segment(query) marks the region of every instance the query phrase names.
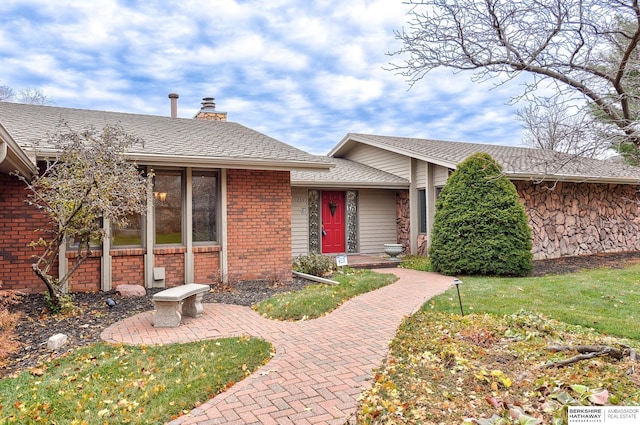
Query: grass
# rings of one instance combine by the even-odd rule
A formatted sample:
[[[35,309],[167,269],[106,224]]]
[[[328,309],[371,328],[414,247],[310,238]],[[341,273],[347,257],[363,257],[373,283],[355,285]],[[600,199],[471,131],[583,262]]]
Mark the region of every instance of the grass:
[[[637,325],[640,314],[638,308],[640,304],[640,264],[621,269],[599,268],[571,274],[521,278],[465,277],[460,288],[464,310],[468,313],[488,313],[496,315],[512,314],[522,309],[541,313],[548,317],[567,323],[589,327],[610,335],[640,340],[640,329]],[[445,293],[431,300],[424,308],[460,314],[456,290],[452,288]]]
[[[400,267],[410,269],[421,271],[432,271],[430,260],[429,256],[408,255],[403,257],[401,262]]]
[[[405,320],[390,345],[390,352],[383,366],[374,373],[372,388],[362,394],[357,423],[362,424],[504,424],[567,424],[567,405],[591,405],[602,402],[612,405],[636,406],[640,404],[640,393],[634,360],[612,360],[607,357],[577,362],[562,368],[543,368],[544,364],[573,356],[575,352],[551,353],[545,347],[558,341],[569,345],[606,343],[617,346],[618,342],[587,329],[544,318],[540,315],[523,312],[508,316],[474,314],[463,317],[458,314],[422,310]],[[637,342],[623,340],[619,342],[638,348]],[[597,395],[599,402],[590,398]]]
[[[0,424],[34,424],[64,423],[69,424],[135,424],[164,423],[192,409],[251,373],[270,358],[271,345],[265,341],[253,338],[226,338],[216,340],[160,346],[127,346],[98,343],[74,351],[72,355],[50,361],[41,368],[23,372],[16,377],[0,379]]]
[[[372,388],[363,393],[357,423],[376,424],[462,423],[509,424],[568,423],[567,406],[600,404],[631,406],[640,406],[640,377],[636,362],[628,358],[617,360],[606,356],[575,362],[564,367],[543,367],[548,364],[573,357],[577,352],[552,352],[547,349],[549,345],[604,345],[639,348],[640,330],[637,326],[640,299],[639,264],[620,269],[605,268],[586,270],[572,274],[522,278],[465,277],[460,288],[466,316],[461,316],[455,287],[431,300],[418,312],[404,321],[390,346],[390,353],[384,364],[374,375]]]
[[[332,278],[341,283],[337,285],[317,284],[307,286],[303,290],[279,294],[254,306],[252,308],[264,317],[280,320],[302,320],[320,317],[335,309],[347,300],[361,294],[380,288],[396,281],[397,277],[390,274],[381,274],[366,270],[347,269],[335,274]]]

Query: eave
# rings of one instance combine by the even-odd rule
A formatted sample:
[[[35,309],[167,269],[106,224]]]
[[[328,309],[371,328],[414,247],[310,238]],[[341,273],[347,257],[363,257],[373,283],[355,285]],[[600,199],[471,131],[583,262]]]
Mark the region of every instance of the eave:
[[[126,153],[127,159],[131,160],[143,165],[162,167],[223,168],[232,169],[248,169],[261,170],[284,171],[300,170],[303,171],[328,171],[335,166],[333,163],[310,161],[280,160],[247,158],[219,157],[165,155],[160,154]],[[57,156],[57,151],[53,149],[40,149],[37,153],[37,157],[48,158],[52,158]]]
[[[399,189],[408,189],[411,185],[408,183],[388,183],[368,182],[356,181],[352,182],[346,181],[335,182],[331,181],[313,180],[292,180],[291,185],[295,187],[323,188],[328,189],[392,189],[390,190]]]
[[[37,174],[37,168],[35,164],[13,139],[2,125],[0,123],[0,172],[7,174],[14,172],[16,172],[28,178]]]

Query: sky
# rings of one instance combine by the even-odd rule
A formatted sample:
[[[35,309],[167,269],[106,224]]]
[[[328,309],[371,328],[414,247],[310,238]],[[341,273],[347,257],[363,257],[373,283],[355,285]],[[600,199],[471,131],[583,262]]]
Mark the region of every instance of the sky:
[[[470,74],[437,69],[411,87],[403,77],[389,70],[389,62],[401,63],[401,57],[388,55],[402,47],[393,32],[407,26],[409,7],[400,0],[208,0],[204,1],[180,0],[1,0],[0,5],[0,86],[7,86],[18,92],[25,89],[41,89],[53,106],[170,116],[169,93],[179,93],[178,117],[192,118],[199,109],[203,97],[215,97],[216,109],[227,113],[229,119],[314,154],[325,154],[349,132],[520,146],[523,130],[509,101],[523,89],[515,81],[496,87],[495,82],[475,83]]]

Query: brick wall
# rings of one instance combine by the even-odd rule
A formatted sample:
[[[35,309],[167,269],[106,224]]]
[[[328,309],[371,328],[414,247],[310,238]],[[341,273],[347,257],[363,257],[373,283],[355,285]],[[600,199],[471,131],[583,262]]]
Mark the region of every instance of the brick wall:
[[[96,250],[92,252],[92,256],[84,260],[83,262],[68,280],[68,288],[69,292],[96,292],[101,290],[101,262],[102,250]],[[69,251],[66,256],[68,260],[68,267],[71,268],[75,259],[75,251]]]
[[[185,257],[186,247],[163,247],[163,248],[154,248],[154,267],[165,267],[165,283],[166,287],[170,287],[180,285],[185,283]]]
[[[138,285],[144,286],[145,278],[144,265],[144,259],[145,249],[137,248],[129,249],[114,249],[110,250],[112,266],[112,289],[121,284]]]
[[[43,282],[36,276],[31,267],[34,260],[33,255],[42,252],[28,246],[29,242],[45,236],[44,232],[35,232],[36,229],[46,227],[48,222],[46,216],[33,207],[26,204],[27,194],[24,184],[15,177],[0,173],[0,223],[1,227],[0,240],[0,278],[4,289],[17,289],[24,292],[35,293],[45,292],[46,288]],[[58,273],[56,265],[51,272],[55,277]]]
[[[221,281],[220,270],[220,246],[196,246],[193,248],[194,256],[194,282],[205,284],[218,283]]]
[[[291,266],[291,196],[290,173],[286,171],[229,170],[227,174],[228,201],[227,205],[228,259],[229,281],[248,280],[288,281],[292,279]]]

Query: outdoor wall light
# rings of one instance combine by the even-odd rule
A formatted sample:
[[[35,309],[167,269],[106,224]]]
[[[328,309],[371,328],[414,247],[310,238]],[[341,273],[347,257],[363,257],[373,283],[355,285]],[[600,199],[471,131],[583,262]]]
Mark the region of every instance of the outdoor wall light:
[[[453,280],[453,284],[456,288],[458,297],[461,314],[463,317],[464,315],[463,307],[462,305],[460,292],[459,287],[463,282],[459,279],[457,279],[457,278]]]

